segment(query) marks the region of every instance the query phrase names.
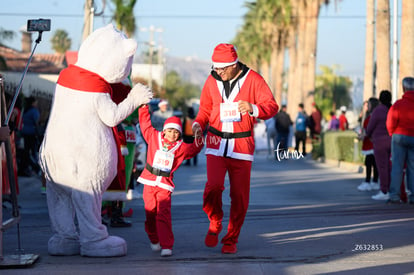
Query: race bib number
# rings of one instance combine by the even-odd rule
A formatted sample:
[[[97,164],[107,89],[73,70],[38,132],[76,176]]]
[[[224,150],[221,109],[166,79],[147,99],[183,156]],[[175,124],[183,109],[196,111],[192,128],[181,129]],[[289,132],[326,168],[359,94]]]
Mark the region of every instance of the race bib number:
[[[135,143],[136,139],[136,135],[135,131],[131,130],[125,130],[126,142]]]
[[[234,103],[221,103],[220,106],[220,118],[221,122],[237,122],[241,120],[240,112],[238,110],[238,103],[236,102],[232,102]]]
[[[155,154],[154,161],[152,166],[155,168],[159,169],[162,171],[166,172],[170,172],[172,168],[174,159],[174,154],[169,152],[166,152],[161,150],[157,150]]]

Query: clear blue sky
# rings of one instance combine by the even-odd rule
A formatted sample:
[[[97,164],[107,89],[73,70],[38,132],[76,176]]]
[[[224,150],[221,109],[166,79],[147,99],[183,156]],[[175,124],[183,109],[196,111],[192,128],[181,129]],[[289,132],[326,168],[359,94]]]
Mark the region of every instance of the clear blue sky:
[[[163,29],[162,33],[154,33],[154,40],[158,45],[162,44],[167,50],[168,55],[180,57],[195,56],[205,60],[209,60],[215,45],[221,42],[228,42],[232,40],[243,22],[243,17],[247,10],[244,6],[244,0],[142,0],[138,0],[135,9],[138,28],[147,28],[151,26]],[[317,66],[339,64],[341,75],[363,75],[365,43],[365,16],[366,12],[365,1],[361,0],[343,0],[338,2],[335,9],[334,0],[329,6],[321,8],[318,35]],[[0,25],[3,29],[16,31],[18,34],[13,41],[3,41],[6,45],[17,49],[21,48],[19,28],[26,25],[27,19],[50,18],[52,23],[52,31],[44,33],[42,42],[37,46],[36,53],[52,53],[50,42],[53,32],[57,29],[65,29],[72,40],[72,50],[77,50],[81,41],[83,22],[83,10],[84,0],[59,1],[55,0],[39,0],[35,1],[23,0],[0,0],[3,4],[0,13]],[[96,17],[94,25],[97,28],[109,23],[112,12],[108,3],[103,17]],[[145,42],[149,40],[149,32],[137,31],[135,37],[140,44],[139,48],[145,49]],[[101,0],[96,0],[98,10],[101,10]]]

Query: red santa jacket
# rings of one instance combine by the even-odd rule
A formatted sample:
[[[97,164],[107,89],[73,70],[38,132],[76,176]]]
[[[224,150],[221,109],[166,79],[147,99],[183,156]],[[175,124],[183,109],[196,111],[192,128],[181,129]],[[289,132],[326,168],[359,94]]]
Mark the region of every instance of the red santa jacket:
[[[152,126],[149,113],[148,106],[144,106],[139,109],[139,124],[143,136],[148,145],[147,152],[147,163],[146,167],[141,174],[138,181],[143,184],[153,186],[157,186],[172,192],[174,191],[173,174],[178,168],[183,161],[183,160],[192,158],[200,152],[204,145],[195,141],[191,144],[187,144],[180,140],[177,143],[169,152],[174,153],[174,159],[171,171],[170,170],[169,176],[158,176],[150,172],[149,167],[152,167],[156,151],[162,148],[162,132],[158,131]]]
[[[229,157],[237,159],[252,161],[255,147],[253,130],[256,118],[266,120],[274,116],[277,112],[279,108],[270,89],[263,78],[259,74],[240,63],[242,68],[242,72],[239,77],[230,83],[223,82],[219,76],[213,71],[206,80],[201,94],[199,111],[194,123],[199,123],[203,130],[209,125],[209,130],[206,137],[206,154]],[[221,122],[220,115],[220,103],[227,103],[238,102],[239,100],[248,101],[253,105],[253,114],[241,114],[241,120],[237,122]],[[228,97],[226,95],[224,85],[230,84],[231,91]],[[243,137],[234,137],[238,135]]]
[[[365,155],[372,154],[374,153],[373,148],[373,144],[370,138],[366,136],[364,136],[362,144],[362,153]],[[367,127],[368,126],[371,114],[369,114],[364,120],[363,125],[364,131],[366,131]]]
[[[389,135],[398,134],[409,136],[414,136],[414,111],[413,113],[414,105],[414,91],[406,91],[403,95],[401,99],[397,100],[391,107],[388,112],[386,124]]]

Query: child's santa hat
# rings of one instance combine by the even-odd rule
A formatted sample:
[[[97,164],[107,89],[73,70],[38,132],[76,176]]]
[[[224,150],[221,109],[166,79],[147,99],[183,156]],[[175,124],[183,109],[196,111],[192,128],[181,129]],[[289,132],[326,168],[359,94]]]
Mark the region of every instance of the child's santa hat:
[[[216,68],[223,68],[234,64],[238,62],[238,56],[235,48],[232,44],[228,44],[222,43],[215,47],[212,57],[213,67]]]
[[[173,116],[174,117],[169,117],[165,122],[163,128],[163,130],[170,129],[170,128],[175,129],[180,132],[181,135],[182,133],[182,124],[180,118]]]

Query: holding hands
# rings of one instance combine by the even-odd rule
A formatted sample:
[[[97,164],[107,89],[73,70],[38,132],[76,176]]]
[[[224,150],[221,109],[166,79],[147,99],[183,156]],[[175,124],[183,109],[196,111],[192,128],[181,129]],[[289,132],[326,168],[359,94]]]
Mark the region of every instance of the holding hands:
[[[146,104],[148,104],[153,97],[153,93],[151,89],[148,87],[140,83],[137,83],[132,89],[130,93],[138,104],[138,106]]]

